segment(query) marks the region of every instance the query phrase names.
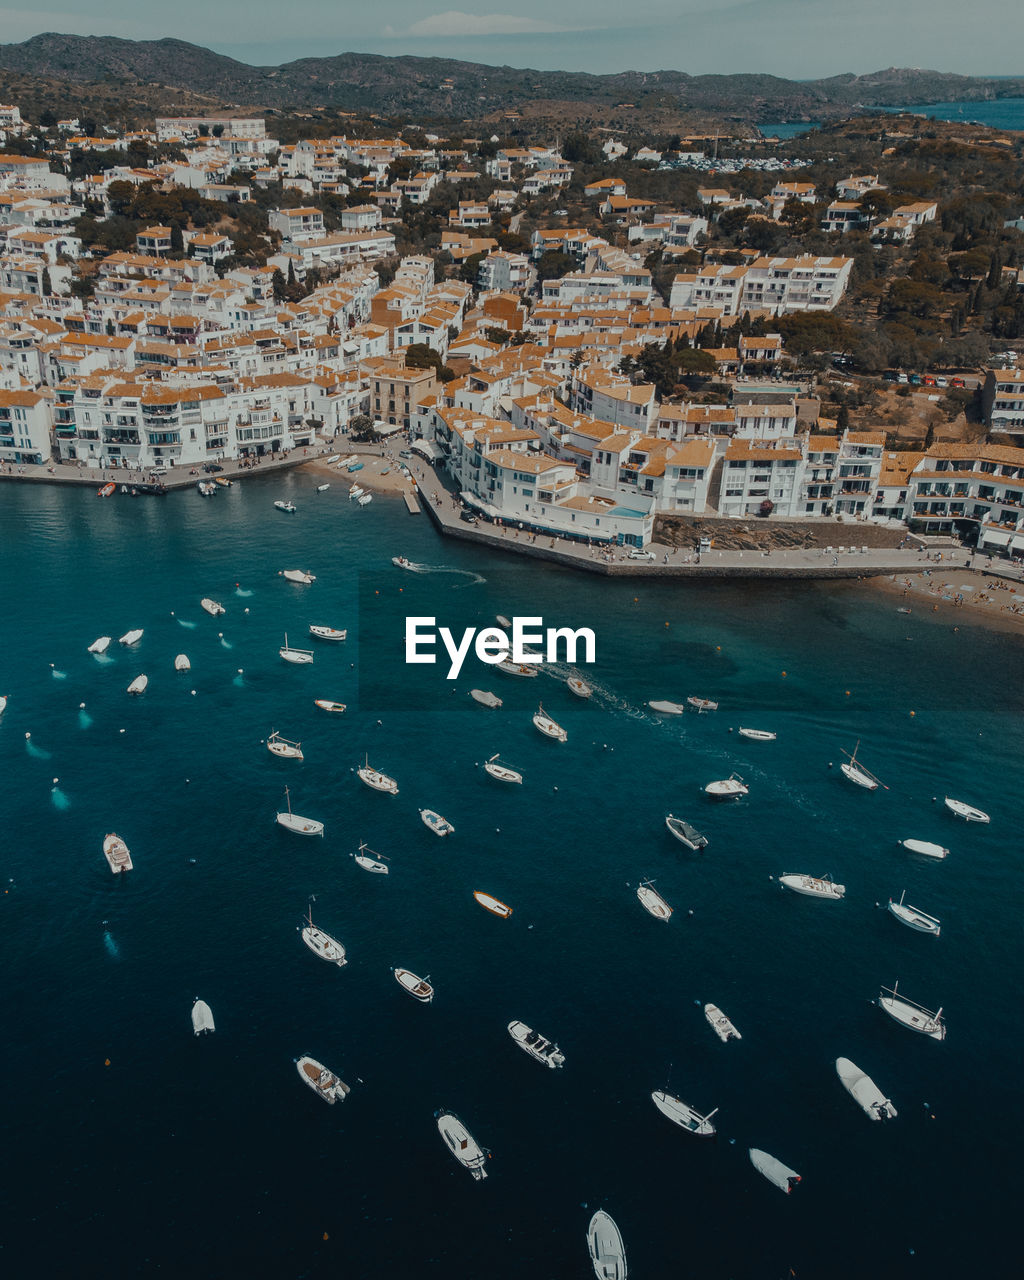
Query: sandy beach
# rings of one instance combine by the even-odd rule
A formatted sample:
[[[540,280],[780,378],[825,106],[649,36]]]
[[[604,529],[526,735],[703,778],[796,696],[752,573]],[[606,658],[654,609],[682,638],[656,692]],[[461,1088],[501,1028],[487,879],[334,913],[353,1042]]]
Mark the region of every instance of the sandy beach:
[[[955,628],[960,624],[981,624],[1020,634],[1024,633],[1024,583],[997,577],[977,569],[940,566],[920,575],[880,577],[873,580],[873,584],[898,599],[899,607],[908,609],[914,614],[928,614],[948,622]]]
[[[380,493],[402,494],[411,488],[411,481],[403,475],[400,462],[375,452],[371,453],[342,447],[338,451],[343,459],[355,452],[363,466],[359,471],[351,473],[336,465],[328,465],[326,459],[318,458],[303,464],[304,468],[317,473],[325,473],[325,480],[329,479],[332,484],[341,484],[347,487],[354,485]]]

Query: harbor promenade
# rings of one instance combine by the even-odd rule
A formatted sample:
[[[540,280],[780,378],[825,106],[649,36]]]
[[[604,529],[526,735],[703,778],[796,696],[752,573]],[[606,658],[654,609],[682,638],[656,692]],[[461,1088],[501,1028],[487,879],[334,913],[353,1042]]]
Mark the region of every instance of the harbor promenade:
[[[329,452],[325,447],[298,449],[276,455],[268,455],[254,461],[228,460],[217,464],[221,470],[209,474],[200,468],[170,467],[163,473],[117,467],[113,468],[81,467],[74,464],[51,462],[37,465],[27,464],[4,464],[0,469],[0,481],[30,484],[58,484],[98,489],[107,482],[115,483],[119,490],[122,485],[145,494],[173,491],[194,486],[198,479],[211,479],[218,474],[230,479],[290,469],[299,466]]]

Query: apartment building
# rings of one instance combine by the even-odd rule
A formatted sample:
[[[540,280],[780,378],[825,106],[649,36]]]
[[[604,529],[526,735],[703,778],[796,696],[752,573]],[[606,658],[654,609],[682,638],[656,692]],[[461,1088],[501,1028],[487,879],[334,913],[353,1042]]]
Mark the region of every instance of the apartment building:
[[[363,362],[363,370],[369,382],[369,413],[377,419],[409,430],[418,404],[437,393],[439,386],[434,369],[407,369],[402,358],[389,357],[370,359]]]
[[[1014,369],[989,370],[986,375],[982,391],[982,403],[985,420],[992,434],[1024,434],[1024,370]]]

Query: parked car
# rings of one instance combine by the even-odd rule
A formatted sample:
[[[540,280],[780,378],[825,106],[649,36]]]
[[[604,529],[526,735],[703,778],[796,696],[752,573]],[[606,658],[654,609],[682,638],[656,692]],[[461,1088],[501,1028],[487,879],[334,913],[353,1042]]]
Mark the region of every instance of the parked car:
[[[399,457],[405,459],[411,459],[414,455],[408,450],[403,450],[399,452]]]
[[[656,560],[655,554],[647,549],[637,548],[632,548],[627,555],[627,559],[634,560],[638,560],[650,562]]]
[[[950,382],[951,387],[961,389],[966,389],[966,384],[964,378],[960,377],[953,377]]]
[[[152,475],[163,476],[168,474],[168,467],[158,465],[149,469]]]
[[[949,385],[947,379],[942,376],[936,376],[934,380],[934,385],[939,388],[945,388]]]
[[[224,469],[220,464],[209,462],[203,465],[203,470],[208,473],[218,473],[223,471]]]
[[[908,380],[910,385],[918,386],[922,385],[922,379],[921,375],[915,374],[910,374]]]
[[[467,524],[475,525],[477,522],[477,517],[469,509],[464,509],[460,511],[460,519]]]
[[[905,373],[901,372],[897,374],[896,380],[898,384],[905,385],[908,383],[908,377]]]

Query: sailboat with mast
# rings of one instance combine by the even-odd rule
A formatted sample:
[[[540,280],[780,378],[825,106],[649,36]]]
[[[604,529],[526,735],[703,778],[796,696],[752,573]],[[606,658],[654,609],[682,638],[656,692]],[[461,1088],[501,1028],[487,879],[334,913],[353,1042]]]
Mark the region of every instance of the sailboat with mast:
[[[297,834],[308,836],[324,836],[324,823],[298,815],[292,813],[290,802],[290,792],[286,786],[285,790],[286,800],[286,812],[278,812],[276,816],[276,822],[284,828]]]
[[[849,753],[843,750],[842,754],[847,756],[847,762],[840,764],[840,769],[844,776],[850,781],[866,790],[875,791],[880,785],[887,789],[873,773],[857,760],[857,754],[861,741],[858,739],[853,752]]]
[[[302,940],[309,949],[320,958],[341,967],[347,964],[345,948],[339,941],[313,924],[311,917],[311,905],[309,905],[305,919],[306,923],[300,927]]]

